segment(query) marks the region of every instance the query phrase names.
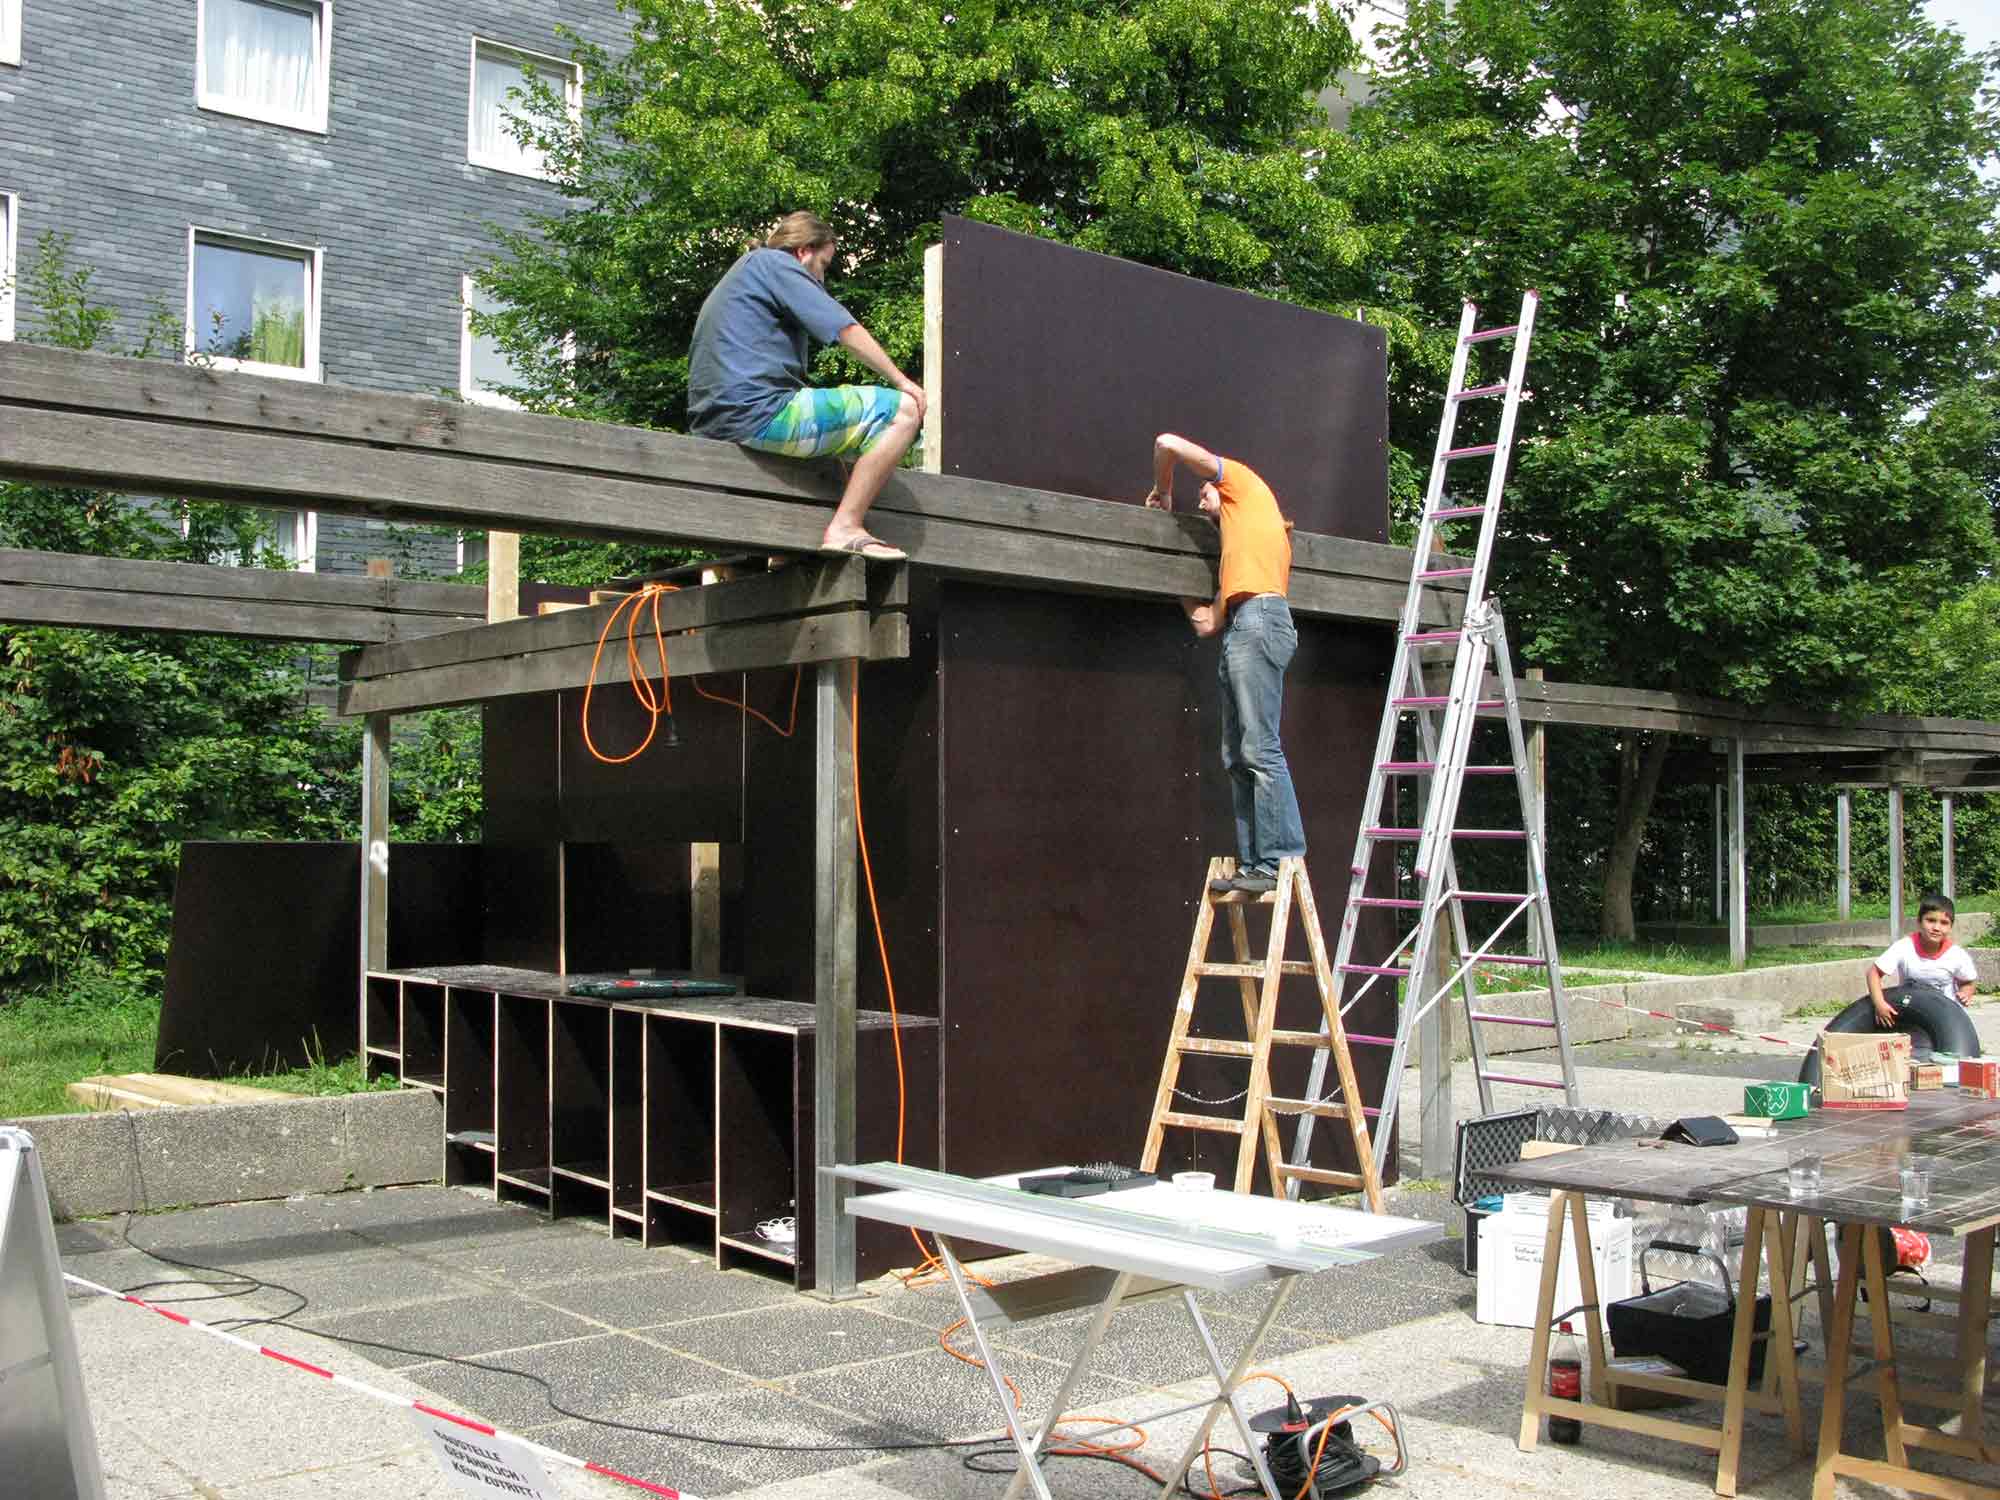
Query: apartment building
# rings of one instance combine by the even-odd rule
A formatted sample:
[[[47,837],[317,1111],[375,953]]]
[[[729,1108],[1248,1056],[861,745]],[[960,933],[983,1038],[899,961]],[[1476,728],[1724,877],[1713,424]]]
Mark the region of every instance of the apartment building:
[[[164,306],[185,342],[219,368],[387,391],[448,392],[491,402],[509,377],[503,357],[469,330],[467,273],[490,257],[490,223],[516,227],[561,203],[536,152],[515,141],[506,124],[531,73],[579,106],[588,87],[556,25],[611,46],[624,32],[611,0],[0,0],[0,337],[11,338],[38,313],[21,278],[47,230],[70,236],[72,262],[93,271],[92,294],[116,309],[126,343]],[[279,516],[279,543],[303,567],[358,572],[370,556],[399,556],[403,566],[448,572],[457,560],[450,540],[389,531],[381,523],[301,512]]]

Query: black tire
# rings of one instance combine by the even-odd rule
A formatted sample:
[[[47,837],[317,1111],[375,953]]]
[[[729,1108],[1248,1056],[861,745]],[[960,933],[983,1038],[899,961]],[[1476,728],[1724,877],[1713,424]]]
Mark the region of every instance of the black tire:
[[[1965,1009],[1952,999],[1924,986],[1885,987],[1884,996],[1897,1008],[1897,1030],[1911,1036],[1913,1054],[1925,1057],[1940,1051],[1962,1056],[1979,1056],[1983,1044]],[[1824,1030],[1845,1034],[1878,1031],[1871,998],[1864,994],[1829,1021]],[[1799,1071],[1798,1080],[1816,1088],[1820,1081],[1821,1059],[1817,1045],[1807,1055]]]

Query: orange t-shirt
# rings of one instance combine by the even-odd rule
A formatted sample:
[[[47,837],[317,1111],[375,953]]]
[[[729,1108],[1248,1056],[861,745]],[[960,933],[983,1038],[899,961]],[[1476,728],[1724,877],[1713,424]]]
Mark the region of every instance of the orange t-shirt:
[[[1226,611],[1242,599],[1265,593],[1286,594],[1292,550],[1289,527],[1270,488],[1255,471],[1235,460],[1221,459],[1223,475],[1217,486],[1220,497],[1221,555],[1219,573],[1219,593]]]

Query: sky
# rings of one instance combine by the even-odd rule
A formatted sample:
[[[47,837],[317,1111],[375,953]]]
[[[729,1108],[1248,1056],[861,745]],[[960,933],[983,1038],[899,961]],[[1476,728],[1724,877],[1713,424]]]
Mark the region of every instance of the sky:
[[[1986,48],[2000,41],[2000,0],[1928,0],[1926,10],[1934,23],[1955,26],[1975,50]]]

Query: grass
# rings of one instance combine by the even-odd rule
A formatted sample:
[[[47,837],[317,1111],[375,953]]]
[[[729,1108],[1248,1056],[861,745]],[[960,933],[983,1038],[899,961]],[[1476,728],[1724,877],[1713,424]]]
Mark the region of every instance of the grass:
[[[67,1084],[91,1075],[152,1071],[159,1014],[157,1000],[123,996],[110,1003],[33,994],[0,1007],[0,1119],[75,1112],[78,1107],[65,1093]],[[329,1063],[315,1046],[311,1064],[302,1068],[235,1076],[227,1081],[296,1094],[323,1096],[397,1087],[393,1079],[367,1080],[359,1057]]]
[[[1754,910],[1749,913],[1750,925],[1832,922],[1840,920],[1836,903],[1829,899],[1821,902],[1800,902]],[[1890,912],[1886,896],[1878,900],[1853,900],[1850,904],[1850,920],[1886,920]],[[1958,910],[1964,912],[2000,910],[2000,891],[1960,895],[1954,900]],[[1905,911],[1914,916],[1921,893],[1913,890],[1906,899]]]

